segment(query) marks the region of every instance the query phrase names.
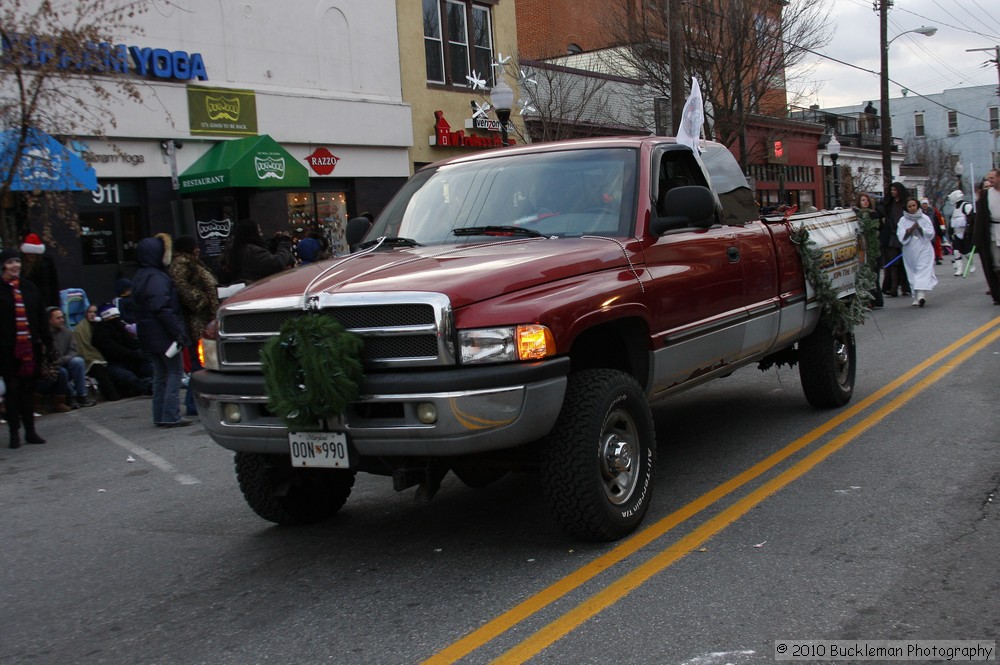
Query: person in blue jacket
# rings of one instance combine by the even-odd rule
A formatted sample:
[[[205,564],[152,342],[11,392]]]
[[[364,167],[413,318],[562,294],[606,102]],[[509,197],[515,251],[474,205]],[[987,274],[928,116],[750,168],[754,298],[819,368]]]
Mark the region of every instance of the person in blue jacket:
[[[134,326],[135,322],[135,316],[133,299],[132,294],[133,285],[130,279],[122,277],[115,281],[115,292],[117,295],[112,302],[119,311],[119,315],[121,319],[125,324]]]
[[[132,296],[136,313],[137,333],[140,347],[150,358],[153,368],[152,416],[154,424],[160,427],[177,427],[189,425],[193,422],[181,417],[179,395],[183,373],[183,360],[179,351],[191,343],[187,335],[177,288],[167,269],[172,257],[172,240],[168,234],[158,234],[154,237],[142,239],[137,246],[138,269],[133,277]]]

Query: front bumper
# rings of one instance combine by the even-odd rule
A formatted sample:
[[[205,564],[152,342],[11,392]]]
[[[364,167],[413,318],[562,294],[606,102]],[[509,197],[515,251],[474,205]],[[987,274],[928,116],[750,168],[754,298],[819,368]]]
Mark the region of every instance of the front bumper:
[[[342,421],[327,423],[330,429],[347,432],[353,451],[362,456],[418,456],[447,457],[516,447],[543,437],[550,431],[562,407],[570,361],[564,357],[525,364],[372,374],[364,378],[360,398],[346,409]],[[280,419],[268,411],[264,377],[259,374],[240,374],[201,370],[192,375],[190,385],[197,395],[200,420],[214,441],[232,451],[271,454],[289,454],[287,430]],[[418,404],[434,404],[438,421],[426,425],[417,418]],[[240,422],[228,422],[222,415],[226,403],[240,406]]]

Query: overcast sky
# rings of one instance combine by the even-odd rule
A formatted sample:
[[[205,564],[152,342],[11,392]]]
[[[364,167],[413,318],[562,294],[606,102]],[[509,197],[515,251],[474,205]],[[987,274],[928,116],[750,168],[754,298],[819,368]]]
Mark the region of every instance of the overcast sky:
[[[923,26],[938,27],[936,35],[905,34],[890,43],[888,68],[890,80],[889,98],[900,97],[902,87],[919,94],[938,94],[949,88],[998,84],[998,73],[993,48],[1000,43],[1000,4],[993,0],[895,0],[889,12],[888,35],[890,40],[906,31]],[[825,55],[876,73],[870,73],[826,59],[813,58],[817,65],[807,77],[818,85],[819,92],[804,100],[802,105],[819,104],[822,109],[872,102],[879,106],[879,14],[873,10],[873,0],[826,0],[835,31],[831,43],[819,51]],[[990,48],[989,52],[965,52],[977,48]]]

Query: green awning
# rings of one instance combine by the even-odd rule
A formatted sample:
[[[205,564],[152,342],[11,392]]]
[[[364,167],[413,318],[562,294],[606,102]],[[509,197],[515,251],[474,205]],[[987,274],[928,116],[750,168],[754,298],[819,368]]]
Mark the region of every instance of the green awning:
[[[309,184],[308,170],[280,145],[266,134],[225,141],[214,146],[179,176],[179,191],[185,193],[235,187],[266,188],[307,188]]]

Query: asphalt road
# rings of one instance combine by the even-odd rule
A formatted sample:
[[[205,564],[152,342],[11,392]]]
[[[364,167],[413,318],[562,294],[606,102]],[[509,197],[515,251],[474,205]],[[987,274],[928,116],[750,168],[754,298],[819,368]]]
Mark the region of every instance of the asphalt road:
[[[583,544],[563,537],[545,511],[538,486],[530,475],[511,475],[483,490],[467,489],[451,475],[431,503],[414,502],[414,489],[395,494],[388,479],[361,475],[346,506],[332,521],[303,528],[279,528],[257,518],[246,506],[235,483],[231,454],[212,443],[199,426],[165,431],[152,426],[148,401],[140,398],[42,418],[38,428],[49,444],[0,451],[0,663],[176,664],[493,662],[710,664],[775,662],[775,640],[996,639],[1000,631],[1000,515],[1000,387],[1000,308],[991,306],[981,275],[953,279],[948,265],[939,267],[940,284],[924,309],[910,308],[908,299],[889,299],[857,333],[859,372],[854,400],[842,410],[816,411],[803,400],[796,370],[745,370],[654,406],[660,452],[656,492],[642,531],[618,544]]]

